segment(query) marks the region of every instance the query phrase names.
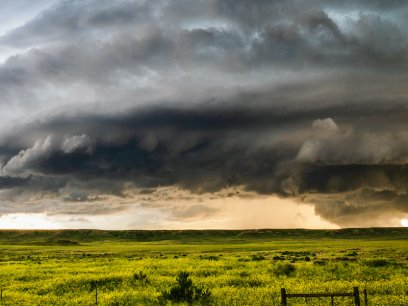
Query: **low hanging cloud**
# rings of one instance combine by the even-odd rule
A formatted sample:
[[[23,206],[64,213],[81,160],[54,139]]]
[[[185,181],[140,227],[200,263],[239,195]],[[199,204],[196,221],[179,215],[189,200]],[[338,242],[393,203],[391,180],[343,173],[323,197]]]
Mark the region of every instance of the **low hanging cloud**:
[[[0,112],[1,116],[0,145],[0,214],[16,212],[47,212],[51,214],[112,214],[126,209],[131,202],[155,205],[159,188],[171,188],[165,198],[174,206],[174,190],[181,189],[190,194],[196,203],[190,207],[173,207],[173,220],[212,216],[218,210],[205,205],[206,196],[223,197],[231,188],[236,196],[275,195],[314,205],[317,214],[339,226],[386,225],[392,219],[407,216],[408,172],[406,168],[408,155],[407,96],[408,37],[406,32],[408,7],[403,1],[258,1],[252,2],[243,1],[89,1],[57,2],[20,26],[6,31],[0,38],[0,45],[17,51],[0,63]]]
[[[274,112],[257,112],[252,108],[245,111],[229,110],[205,107],[201,112],[196,109],[172,110],[168,109],[149,111],[137,109],[123,117],[103,117],[90,115],[81,120],[77,117],[56,119],[21,132],[27,137],[30,133],[37,134],[41,131],[55,131],[27,148],[2,146],[2,151],[16,152],[3,159],[2,169],[4,184],[3,188],[7,188],[6,180],[14,180],[13,189],[23,188],[28,195],[45,193],[47,198],[59,198],[66,202],[81,202],[92,203],[97,208],[106,207],[104,196],[112,195],[122,198],[135,197],[128,194],[129,190],[155,189],[164,186],[176,186],[194,193],[216,193],[231,187],[261,194],[274,194],[316,204],[316,212],[327,219],[343,225],[354,225],[366,213],[381,215],[385,212],[393,216],[406,212],[403,199],[407,197],[408,172],[405,165],[408,151],[407,130],[396,132],[372,131],[371,126],[359,131],[349,124],[339,125],[331,118],[308,120],[314,114],[298,114],[305,116],[303,125],[297,120],[291,120],[292,113],[283,121],[287,128],[278,132],[282,123],[274,122]],[[401,123],[394,120],[402,117],[402,113],[395,113],[393,123],[387,122],[388,128],[400,128]],[[84,134],[71,136],[65,134],[69,126],[74,126]],[[66,188],[67,184],[75,184],[77,188]],[[115,134],[115,128],[125,132]],[[106,130],[114,132],[107,135]],[[106,190],[106,184],[112,185]]]

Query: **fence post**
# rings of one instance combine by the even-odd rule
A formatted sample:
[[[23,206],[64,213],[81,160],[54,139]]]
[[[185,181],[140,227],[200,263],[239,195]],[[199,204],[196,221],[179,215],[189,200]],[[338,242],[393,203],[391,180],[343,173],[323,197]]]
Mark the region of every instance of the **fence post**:
[[[98,295],[97,286],[95,286],[95,300],[97,306],[98,304]]]
[[[331,296],[331,306],[334,306],[334,296]]]
[[[364,289],[363,292],[364,296],[364,300],[365,306],[368,306],[368,302],[367,289]]]
[[[281,288],[281,302],[282,306],[286,306],[287,305],[287,301],[286,292],[285,288]]]
[[[353,290],[355,304],[356,306],[360,306],[360,300],[359,291],[358,287],[354,287]]]
[[[1,288],[0,291],[0,301],[2,301],[3,293],[2,295],[3,291],[3,288]]]

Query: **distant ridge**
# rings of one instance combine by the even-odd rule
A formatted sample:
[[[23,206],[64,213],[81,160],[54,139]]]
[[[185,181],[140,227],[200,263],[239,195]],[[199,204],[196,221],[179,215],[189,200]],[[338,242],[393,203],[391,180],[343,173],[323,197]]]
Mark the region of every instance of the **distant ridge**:
[[[75,245],[82,242],[103,241],[111,240],[134,241],[141,241],[139,242],[168,240],[181,241],[199,241],[203,240],[216,242],[219,239],[226,239],[239,242],[247,238],[263,240],[278,239],[314,239],[318,238],[327,239],[408,239],[408,228],[401,227],[389,228],[384,228],[347,228],[334,230],[314,229],[260,229],[238,230],[97,230],[93,229],[61,230],[0,230],[0,243],[19,244],[26,243],[56,245]]]

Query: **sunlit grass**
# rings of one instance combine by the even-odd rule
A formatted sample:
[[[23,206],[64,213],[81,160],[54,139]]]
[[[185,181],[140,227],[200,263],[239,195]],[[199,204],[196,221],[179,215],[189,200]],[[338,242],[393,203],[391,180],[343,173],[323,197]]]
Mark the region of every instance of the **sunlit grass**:
[[[371,305],[408,305],[408,240],[368,240],[338,239],[326,239],[277,239],[269,241],[258,241],[247,239],[238,242],[224,241],[196,243],[188,243],[175,241],[137,242],[110,241],[82,243],[78,245],[60,246],[18,245],[2,244],[0,251],[0,284],[3,288],[3,305],[93,305],[95,301],[95,286],[98,286],[98,305],[160,305],[162,292],[174,286],[179,271],[188,271],[195,284],[211,290],[212,305],[278,305],[280,300],[280,288],[285,287],[288,292],[300,293],[345,291],[350,292],[354,286],[368,289]],[[291,305],[328,305],[328,301],[323,299],[309,299],[306,304],[304,299],[294,299]],[[338,298],[335,305],[352,305],[352,300],[347,298]],[[289,273],[285,273],[285,264],[294,268]],[[148,277],[146,281],[137,277],[141,272]]]

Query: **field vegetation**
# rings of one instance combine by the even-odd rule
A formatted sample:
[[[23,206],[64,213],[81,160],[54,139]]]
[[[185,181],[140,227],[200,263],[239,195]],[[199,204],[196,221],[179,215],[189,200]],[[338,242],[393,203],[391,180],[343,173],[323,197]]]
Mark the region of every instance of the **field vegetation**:
[[[280,305],[280,288],[284,287],[290,293],[351,292],[355,286],[368,291],[369,305],[408,305],[408,229],[349,229],[332,231],[314,230],[202,231],[102,231],[86,230],[64,231],[0,231],[0,285],[3,291],[1,305],[96,305],[96,289],[98,294],[98,305],[189,305]],[[306,299],[289,299],[289,305],[330,305],[328,298]],[[335,298],[335,305],[353,305],[353,299],[346,298]]]

